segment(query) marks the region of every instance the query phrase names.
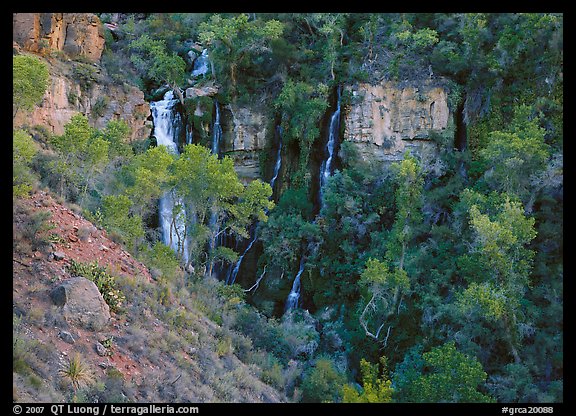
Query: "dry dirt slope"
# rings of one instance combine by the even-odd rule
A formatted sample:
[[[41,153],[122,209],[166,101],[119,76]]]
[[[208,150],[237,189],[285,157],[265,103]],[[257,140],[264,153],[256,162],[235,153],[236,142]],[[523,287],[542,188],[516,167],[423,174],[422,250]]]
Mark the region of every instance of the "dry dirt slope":
[[[90,381],[77,392],[77,399],[85,401],[178,402],[277,402],[286,400],[284,396],[258,379],[259,368],[253,365],[246,365],[237,358],[226,334],[219,325],[210,320],[194,306],[195,293],[185,292],[183,287],[163,287],[151,278],[149,271],[120,246],[109,239],[104,230],[99,229],[71,209],[57,202],[47,192],[37,191],[28,199],[15,201],[13,216],[13,283],[14,355],[13,400],[25,402],[58,402],[72,400],[73,388],[59,372],[75,354],[79,354],[90,375]],[[107,325],[98,331],[85,328],[63,314],[63,308],[55,305],[49,294],[55,287],[72,278],[68,266],[71,260],[82,262],[97,261],[114,275],[127,300],[120,313],[112,313]],[[49,229],[30,237],[31,218],[37,217],[42,211],[51,213],[45,221]],[[97,342],[109,347],[97,352]]]

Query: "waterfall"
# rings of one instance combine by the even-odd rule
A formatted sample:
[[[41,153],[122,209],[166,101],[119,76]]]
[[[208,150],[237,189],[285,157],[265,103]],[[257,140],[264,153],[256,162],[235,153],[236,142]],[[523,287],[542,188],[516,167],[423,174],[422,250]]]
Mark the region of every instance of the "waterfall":
[[[192,144],[193,142],[193,130],[187,123],[186,128],[186,144]]]
[[[341,91],[339,86],[337,92],[338,96],[337,101],[337,107],[331,118],[330,122],[328,139],[326,149],[328,156],[326,160],[322,162],[320,170],[320,184],[319,191],[321,204],[323,203],[322,190],[332,172],[332,165],[335,147],[338,137],[340,126],[340,105]]]
[[[181,120],[179,113],[174,111],[174,107],[178,101],[174,96],[173,90],[169,90],[164,96],[162,100],[150,103],[154,127],[154,134],[158,145],[166,146],[171,153],[179,155],[177,143]],[[171,247],[174,251],[178,252],[179,246],[179,242],[183,240],[184,247],[183,256],[184,261],[188,262],[188,244],[187,239],[184,235],[185,227],[185,214],[183,210],[179,213],[172,224],[174,209],[177,205],[182,205],[181,199],[174,200],[174,196],[168,192],[160,198],[159,206],[160,222],[162,233],[162,239],[163,243]]]
[[[220,110],[219,105],[217,100],[215,100],[215,117],[213,125],[212,143],[211,148],[211,152],[218,157],[220,152],[220,144],[222,133],[222,129],[220,123]],[[209,228],[215,233],[218,233],[217,214],[213,211],[210,218],[210,224]],[[212,253],[217,247],[221,246],[223,236],[219,235],[218,241],[212,241],[209,248]],[[220,271],[216,265],[212,269],[212,274],[219,275]]]
[[[231,272],[227,279],[226,284],[230,284],[228,285],[234,284],[238,273],[242,262],[244,257],[248,252],[251,248],[255,242],[257,238],[257,234],[255,229],[254,234],[254,235],[252,239],[244,252],[239,258],[234,268]]]
[[[213,154],[219,155],[220,147],[220,142],[222,134],[222,129],[220,123],[220,111],[218,101],[215,101],[215,120],[213,126],[213,130],[212,145],[211,150]]]
[[[323,197],[322,190],[332,172],[332,164],[337,140],[340,127],[340,112],[341,87],[338,87],[337,94],[337,107],[331,117],[330,121],[328,138],[326,146],[327,159],[321,163],[319,178],[319,193],[321,206],[323,203]],[[285,311],[292,309],[297,308],[300,296],[301,285],[300,282],[300,277],[304,269],[304,254],[301,259],[300,268],[296,276],[286,302]]]
[[[281,161],[282,139],[282,130],[280,126],[277,126],[276,130],[279,138],[279,146],[277,151],[276,160],[273,176],[270,182],[270,185],[272,189],[272,192],[274,192],[274,188],[275,182],[278,176],[281,166]]]
[[[295,278],[293,283],[292,288],[287,298],[285,306],[285,312],[289,310],[297,308],[299,305],[300,294],[301,286],[300,281],[301,275],[304,270],[304,257],[302,257],[300,263],[300,267],[298,272]]]
[[[209,61],[208,50],[204,48],[201,55],[194,60],[193,71],[192,69],[191,76],[196,77],[208,73],[209,67]]]
[[[257,230],[255,226],[253,237],[249,244],[243,253],[239,258],[234,268],[230,273],[227,279],[226,283],[231,284],[235,283],[236,277],[238,273],[244,257],[252,247],[257,239]],[[282,142],[281,127],[278,125],[276,130],[279,138],[279,142],[274,169],[273,176],[270,182],[271,189],[273,193],[276,179],[278,177],[281,166],[281,158]]]

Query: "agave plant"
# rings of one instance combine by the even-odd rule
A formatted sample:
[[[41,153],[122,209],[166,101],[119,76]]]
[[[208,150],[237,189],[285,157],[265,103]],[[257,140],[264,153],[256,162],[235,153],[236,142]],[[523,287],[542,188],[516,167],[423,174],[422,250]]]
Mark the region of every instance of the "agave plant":
[[[59,374],[64,378],[69,380],[72,385],[74,390],[75,395],[77,391],[82,385],[88,385],[91,379],[91,375],[88,368],[83,362],[81,357],[79,353],[76,353],[73,357],[69,359],[68,364],[63,366],[64,367],[59,370]]]

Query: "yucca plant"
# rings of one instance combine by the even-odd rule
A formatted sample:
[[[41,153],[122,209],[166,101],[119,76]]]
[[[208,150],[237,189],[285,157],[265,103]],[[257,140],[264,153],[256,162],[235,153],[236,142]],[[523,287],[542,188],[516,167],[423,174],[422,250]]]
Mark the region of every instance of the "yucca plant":
[[[76,353],[73,357],[69,359],[68,364],[59,370],[59,374],[66,379],[71,383],[74,390],[74,395],[76,395],[77,390],[83,385],[87,385],[91,380],[91,376],[90,372],[88,368],[83,362],[81,357],[79,353]]]

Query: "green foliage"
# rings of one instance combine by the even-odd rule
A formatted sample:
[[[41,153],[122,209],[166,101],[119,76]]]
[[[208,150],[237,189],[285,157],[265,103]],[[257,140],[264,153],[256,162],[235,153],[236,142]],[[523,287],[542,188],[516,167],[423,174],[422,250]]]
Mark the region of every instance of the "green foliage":
[[[132,204],[131,200],[126,195],[108,195],[103,198],[102,205],[102,211],[103,225],[111,233],[116,232],[121,236],[125,242],[135,246],[138,242],[138,240],[144,237],[144,229],[141,217],[136,214],[131,214],[130,211]]]
[[[41,101],[48,86],[49,78],[49,73],[47,64],[39,58],[31,55],[17,55],[13,57],[13,116],[15,117],[19,110],[23,110],[30,111]]]
[[[13,178],[13,196],[17,198],[27,196],[32,187],[31,186],[34,180],[34,176],[30,169],[32,161],[38,150],[36,145],[31,136],[22,130],[15,130],[13,133],[13,165],[12,172]]]
[[[109,143],[109,159],[111,160],[117,157],[129,158],[132,154],[132,150],[127,143],[131,133],[129,125],[123,120],[110,120],[103,131],[101,132],[103,139]]]
[[[174,52],[170,53],[166,46],[165,41],[152,39],[149,35],[145,34],[130,43],[129,48],[135,53],[130,56],[132,61],[136,67],[143,75],[152,80],[162,83],[168,83],[173,89],[184,82],[186,64],[184,60]]]
[[[87,117],[81,114],[75,114],[64,127],[65,131],[62,136],[54,136],[51,140],[51,144],[59,154],[58,158],[49,162],[48,167],[59,183],[60,196],[64,196],[69,193],[76,192],[82,187],[82,199],[86,197],[89,188],[93,189],[96,185],[96,176],[101,173],[108,162],[108,153],[109,143],[101,137],[98,131],[89,126]]]
[[[317,359],[314,366],[304,373],[301,387],[302,389],[302,402],[308,403],[313,402],[319,403],[320,402],[339,402],[341,397],[341,392],[342,386],[345,382],[345,376],[337,370],[332,360],[326,357],[322,357]]]
[[[328,87],[322,83],[314,86],[305,82],[295,82],[289,79],[284,85],[281,92],[274,102],[275,109],[280,114],[283,131],[283,138],[288,146],[292,142],[298,143],[299,151],[299,165],[293,179],[293,187],[309,186],[309,179],[305,178],[313,142],[320,136],[320,122],[328,106]]]
[[[122,306],[125,301],[125,296],[120,289],[117,289],[116,278],[107,271],[106,268],[98,265],[97,261],[86,263],[78,262],[71,259],[69,269],[71,274],[84,277],[94,282],[112,312],[118,312],[122,311]]]
[[[75,62],[73,68],[73,76],[78,82],[82,91],[86,93],[86,92],[90,91],[93,86],[99,79],[97,72],[97,70],[93,65],[89,63]]]
[[[403,363],[397,367],[393,377],[393,382],[397,389],[397,400],[404,402],[438,403],[443,402],[494,402],[492,398],[480,392],[478,388],[485,383],[487,375],[478,361],[463,354],[456,349],[454,342],[448,342],[443,345],[436,347],[421,355],[416,349],[411,354],[407,355]]]
[[[62,368],[58,371],[61,377],[68,380],[72,386],[75,394],[81,386],[87,385],[91,383],[93,379],[88,367],[82,360],[82,358],[79,353],[77,353],[69,359],[67,364],[62,366]]]
[[[536,173],[544,169],[550,154],[549,146],[544,142],[545,130],[539,126],[537,118],[529,118],[532,110],[529,106],[520,106],[516,108],[515,115],[507,131],[494,131],[490,133],[487,146],[478,153],[485,167],[484,180],[490,188],[502,192],[518,195],[524,202],[528,202],[532,188],[531,180]]]
[[[152,247],[144,247],[142,255],[147,266],[152,270],[159,270],[161,274],[161,277],[170,281],[175,279],[179,274],[179,262],[175,252],[169,247],[157,240]]]
[[[210,48],[210,55],[216,69],[225,79],[229,84],[229,91],[232,98],[236,98],[239,90],[250,93],[249,81],[258,76],[259,69],[258,64],[265,60],[270,53],[271,42],[279,38],[284,30],[284,26],[280,21],[273,19],[267,21],[257,20],[250,21],[247,14],[240,14],[229,18],[223,17],[219,14],[213,14],[208,21],[200,23],[198,38],[205,45]]]
[[[136,155],[126,167],[124,173],[127,177],[125,181],[127,185],[126,194],[133,203],[133,208],[134,212],[144,216],[152,209],[157,199],[161,197],[166,190],[172,177],[169,170],[174,161],[174,156],[164,145],[147,149],[144,153]]]
[[[372,364],[362,358],[360,363],[362,378],[362,391],[358,392],[354,386],[349,384],[343,387],[343,397],[342,402],[347,403],[387,403],[392,402],[392,396],[394,391],[391,380],[388,378],[387,363],[386,357],[381,357],[380,362],[382,369],[380,378],[379,373],[378,364]]]
[[[302,245],[307,241],[313,241],[318,233],[318,225],[306,221],[306,214],[310,212],[312,207],[305,196],[305,190],[301,188],[297,190],[292,189],[285,192],[278,203],[278,207],[270,213],[269,219],[260,229],[260,237],[264,243],[265,256],[268,264],[284,271],[292,271],[298,264],[301,254]]]
[[[485,317],[488,320],[497,321],[503,317],[509,301],[506,296],[506,293],[496,287],[493,283],[487,282],[480,284],[474,282],[458,297],[458,305],[462,312],[469,314],[471,313]]]
[[[396,180],[397,188],[395,193],[396,211],[395,221],[391,231],[390,241],[387,256],[390,260],[398,262],[399,269],[403,269],[404,260],[408,243],[415,234],[413,230],[422,219],[422,214],[421,216],[423,177],[421,169],[415,158],[406,153],[402,162],[393,165],[396,172]]]
[[[210,248],[208,265],[213,265],[217,253],[213,250],[217,236],[225,231],[229,231],[236,235],[249,238],[247,228],[254,220],[265,221],[267,211],[273,207],[273,202],[269,200],[272,193],[270,186],[257,179],[246,186],[241,183],[235,170],[232,159],[226,157],[219,159],[203,146],[193,144],[185,146],[183,151],[175,161],[173,167],[174,174],[171,179],[175,193],[183,202],[188,221],[193,226],[186,232],[191,234],[193,242],[190,248],[190,259],[194,262],[198,262],[200,254],[204,251],[204,244],[208,243]],[[211,273],[210,266],[207,273]],[[225,255],[229,260],[231,256]]]

